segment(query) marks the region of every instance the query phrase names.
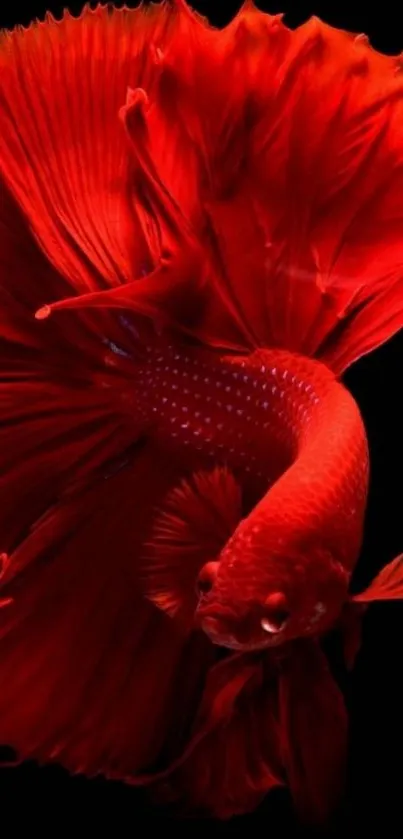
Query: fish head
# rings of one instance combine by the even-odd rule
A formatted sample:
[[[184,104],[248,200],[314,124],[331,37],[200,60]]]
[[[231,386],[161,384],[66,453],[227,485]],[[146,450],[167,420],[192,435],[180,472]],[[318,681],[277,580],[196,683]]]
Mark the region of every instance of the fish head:
[[[246,651],[278,646],[298,638],[322,634],[334,624],[348,596],[349,575],[327,547],[319,542],[318,535],[288,532],[273,539],[272,529],[263,527],[250,533],[247,520],[240,533],[236,532],[216,561],[207,563],[201,570],[198,581],[199,602],[196,614],[198,624],[215,644],[233,649]]]

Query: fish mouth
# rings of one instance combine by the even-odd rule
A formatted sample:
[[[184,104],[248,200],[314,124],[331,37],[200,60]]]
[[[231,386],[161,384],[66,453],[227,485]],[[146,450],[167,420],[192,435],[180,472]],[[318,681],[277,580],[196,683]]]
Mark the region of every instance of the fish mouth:
[[[201,622],[201,628],[214,644],[223,647],[231,649],[240,649],[239,643],[235,637],[229,632],[224,630],[220,621],[214,617],[205,617]]]
[[[217,605],[213,608],[206,603],[204,606],[202,602],[198,607],[196,613],[201,620],[208,619],[220,620],[222,619],[230,621],[236,621],[237,616],[232,608],[222,605]]]
[[[241,641],[228,630],[224,630],[222,624],[218,619],[211,617],[206,617],[201,622],[201,628],[215,646],[221,647],[240,652],[251,652],[261,650],[280,645],[282,641],[281,637],[275,636],[267,636],[254,641]]]
[[[239,641],[236,637],[235,633],[232,629],[233,625],[235,629],[236,616],[231,608],[221,605],[215,605],[213,609],[209,604],[203,605],[201,603],[196,612],[196,617],[198,625],[209,638],[216,645],[233,649],[240,649]]]
[[[249,627],[244,630],[238,624],[237,616],[234,611],[224,606],[215,606],[213,610],[206,605],[197,609],[197,621],[200,628],[209,638],[213,644],[230,649],[244,652],[264,649],[281,644],[283,640],[283,626],[270,625],[270,627],[265,628],[262,621],[257,623],[254,631]]]

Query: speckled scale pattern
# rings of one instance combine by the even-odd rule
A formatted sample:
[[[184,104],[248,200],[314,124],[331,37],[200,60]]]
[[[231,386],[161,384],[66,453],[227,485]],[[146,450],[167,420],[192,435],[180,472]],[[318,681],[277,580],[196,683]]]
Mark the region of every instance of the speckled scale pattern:
[[[146,421],[151,423],[156,435],[174,449],[188,447],[190,459],[194,450],[206,457],[220,460],[247,473],[272,476],[273,446],[279,447],[283,461],[290,461],[297,451],[300,428],[308,427],[312,413],[319,400],[314,385],[304,377],[303,370],[290,369],[290,358],[285,354],[260,351],[246,358],[228,357],[222,358],[218,354],[180,349],[170,345],[163,350],[148,347],[149,357],[139,370],[138,386],[143,390],[144,398],[141,402],[141,410]]]

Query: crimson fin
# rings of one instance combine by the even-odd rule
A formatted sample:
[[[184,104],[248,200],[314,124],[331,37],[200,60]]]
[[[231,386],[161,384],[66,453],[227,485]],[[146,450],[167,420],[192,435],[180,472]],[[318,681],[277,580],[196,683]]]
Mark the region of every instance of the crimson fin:
[[[337,805],[344,782],[347,734],[347,716],[342,695],[330,672],[324,655],[317,644],[312,641],[305,641],[296,644],[284,666],[280,678],[280,729],[283,737],[284,759],[288,780],[297,809],[305,822],[324,823]]]
[[[365,591],[359,594],[355,595],[352,599],[354,603],[367,603],[379,601],[403,600],[403,554],[401,554],[382,569]]]
[[[165,773],[163,785],[156,784],[156,795],[160,799],[179,803],[185,813],[190,811],[223,819],[253,811],[271,789],[285,785],[281,764],[280,738],[276,712],[276,686],[273,670],[261,659],[240,654],[232,656],[217,664],[210,670],[187,749],[175,766]]]
[[[197,604],[195,584],[199,571],[206,562],[216,558],[239,522],[241,515],[241,499],[240,488],[232,474],[224,467],[217,467],[211,471],[200,471],[183,480],[178,486],[169,491],[156,514],[151,535],[147,545],[144,563],[143,583],[146,596],[161,609],[173,617],[190,618]]]

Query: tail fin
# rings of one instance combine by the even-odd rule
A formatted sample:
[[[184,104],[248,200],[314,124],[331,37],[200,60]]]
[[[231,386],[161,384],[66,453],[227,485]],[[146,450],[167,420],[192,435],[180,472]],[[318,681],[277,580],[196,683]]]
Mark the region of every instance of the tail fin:
[[[59,762],[72,772],[126,779],[144,771],[180,744],[192,720],[193,709],[210,664],[212,648],[206,640],[178,632],[176,624],[143,597],[138,583],[137,560],[149,517],[169,476],[159,456],[146,447],[132,453],[131,461],[108,475],[103,468],[83,486],[70,493],[65,491],[49,506],[49,482],[60,464],[60,452],[49,444],[46,459],[41,451],[19,467],[20,480],[17,488],[7,474],[9,491],[20,513],[19,524],[25,526],[25,535],[16,548],[0,558],[0,742],[14,747],[19,760],[34,759],[42,763]],[[74,439],[78,455],[81,427],[78,419],[65,437],[64,457],[71,455]],[[93,460],[96,441],[100,460],[106,451],[84,424],[81,434]],[[7,525],[0,521],[0,532],[5,542],[15,523],[15,514]],[[31,476],[35,464],[36,486]],[[57,482],[54,478],[53,493],[57,493]],[[104,425],[98,417],[96,428]]]
[[[403,106],[402,61],[373,51],[363,37],[336,30],[313,18],[292,33],[278,18],[261,13],[248,1],[226,31],[214,31],[188,12],[184,3],[176,5],[173,27],[155,28],[144,81],[151,105],[145,117],[143,93],[137,93],[124,113],[140,188],[134,190],[134,206],[156,268],[148,277],[59,303],[54,307],[119,306],[138,309],[155,317],[167,316],[175,325],[211,345],[237,349],[277,346],[322,359],[339,375],[358,358],[384,342],[403,325],[403,179],[401,125]],[[140,128],[146,119],[149,133]]]
[[[232,123],[232,143],[243,139],[242,156],[227,192],[210,196],[208,218],[219,248],[222,268],[215,281],[229,308],[238,312],[244,337],[259,346],[281,347],[324,360],[338,375],[363,354],[370,352],[403,326],[403,181],[401,123],[403,108],[403,80],[401,60],[377,54],[363,39],[329,27],[314,18],[292,33],[277,20],[261,14],[248,4],[232,27],[230,47],[247,75],[247,84],[236,88],[239,97],[237,119]],[[204,101],[208,120],[209,101],[220,96],[220,85]],[[217,157],[217,148],[211,148],[211,160]]]

